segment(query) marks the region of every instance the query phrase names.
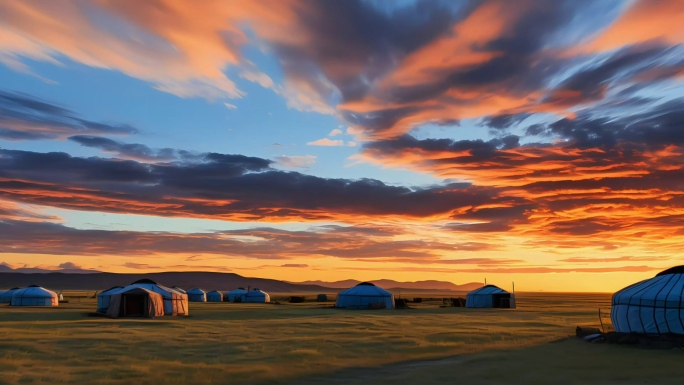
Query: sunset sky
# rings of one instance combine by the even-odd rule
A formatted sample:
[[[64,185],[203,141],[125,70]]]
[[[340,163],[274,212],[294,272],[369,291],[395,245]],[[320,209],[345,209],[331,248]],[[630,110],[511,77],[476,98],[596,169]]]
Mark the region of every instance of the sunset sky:
[[[442,280],[460,283],[484,281],[523,291],[613,291],[684,261],[684,0],[610,1],[391,1],[263,1],[109,0],[75,1],[0,1],[0,261],[9,267],[80,268],[114,272],[215,271],[292,281],[357,279]]]

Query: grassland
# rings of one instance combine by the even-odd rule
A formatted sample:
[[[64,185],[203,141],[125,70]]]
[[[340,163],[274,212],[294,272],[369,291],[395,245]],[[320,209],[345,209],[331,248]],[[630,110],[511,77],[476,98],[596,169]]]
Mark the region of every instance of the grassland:
[[[519,294],[517,310],[482,310],[438,307],[436,303],[417,304],[413,310],[348,311],[325,308],[331,305],[312,302],[283,305],[211,303],[191,304],[191,318],[167,317],[151,320],[93,318],[86,315],[95,308],[95,300],[78,298],[52,309],[0,307],[0,384],[298,384],[437,384],[454,382],[470,384],[543,384],[681,383],[684,375],[677,374],[683,354],[672,351],[652,351],[612,346],[600,346],[573,340],[551,343],[572,334],[576,325],[598,325],[597,308],[607,309],[609,296],[598,294],[570,295],[547,294],[543,295]]]

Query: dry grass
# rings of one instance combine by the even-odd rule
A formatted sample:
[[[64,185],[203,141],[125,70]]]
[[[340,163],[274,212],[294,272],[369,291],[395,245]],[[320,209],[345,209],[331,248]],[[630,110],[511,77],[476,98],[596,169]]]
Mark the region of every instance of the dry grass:
[[[329,375],[354,381],[355,369],[362,378],[370,374],[362,368],[373,368],[371,372],[383,372],[381,366],[409,361],[442,358],[464,353],[497,354],[494,364],[473,358],[478,365],[467,365],[470,374],[477,376],[486,371],[496,377],[499,371],[513,370],[523,363],[505,360],[520,354],[505,353],[498,350],[527,348],[523,355],[543,359],[559,354],[567,344],[538,345],[573,334],[575,325],[597,325],[597,308],[607,308],[608,295],[520,295],[518,310],[481,310],[457,308],[438,308],[435,303],[418,304],[416,310],[348,311],[325,308],[325,304],[313,303],[272,305],[260,304],[192,303],[190,318],[167,317],[153,320],[115,320],[87,317],[86,313],[95,309],[95,301],[83,299],[50,309],[0,307],[0,384],[57,384],[61,383],[118,384],[210,384],[297,383]],[[461,377],[464,365],[449,366],[436,371],[419,367],[414,371],[403,371],[392,383],[419,383],[418,379],[439,381]],[[606,347],[583,344],[580,349],[595,348],[603,354]],[[370,383],[382,383],[389,375]],[[332,382],[332,377],[320,383]]]

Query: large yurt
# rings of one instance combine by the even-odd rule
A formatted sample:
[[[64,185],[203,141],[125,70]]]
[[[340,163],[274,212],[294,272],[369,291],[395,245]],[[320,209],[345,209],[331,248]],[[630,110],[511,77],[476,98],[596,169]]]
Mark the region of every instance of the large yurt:
[[[164,314],[167,315],[189,315],[188,299],[188,295],[159,284],[152,280],[148,279],[142,279],[132,283],[132,284],[120,289],[110,291],[106,293],[102,293],[103,296],[110,296],[126,291],[132,287],[138,287],[160,294],[163,300]],[[105,300],[110,302],[111,298]]]
[[[468,293],[466,297],[466,307],[471,308],[516,308],[515,295],[494,285],[486,285]]]
[[[0,295],[0,304],[9,304],[15,291],[19,290],[21,289],[16,287],[6,291],[1,294]]]
[[[186,292],[188,296],[189,301],[192,302],[206,302],[206,292],[198,288],[192,288]]]
[[[214,290],[214,291],[209,292],[206,294],[206,298],[207,302],[223,302],[224,297],[222,293],[218,291]]]
[[[612,297],[611,319],[615,331],[629,333],[662,334],[671,333],[684,334],[684,301],[682,297],[684,290],[684,266],[677,266],[658,273],[655,277],[638,282],[615,293]]]
[[[335,306],[339,308],[354,309],[389,309],[394,308],[394,298],[391,293],[369,282],[362,282],[353,287],[340,292],[337,297]]]
[[[250,291],[244,295],[244,299],[243,302],[252,303],[265,303],[270,302],[270,298],[269,294],[266,293],[257,288],[255,288],[251,291]]]
[[[26,288],[17,290],[13,292],[10,304],[12,306],[58,306],[59,301],[58,296],[55,292],[48,290],[36,285],[32,285]]]
[[[225,294],[225,296],[228,302],[244,302],[244,298],[245,296],[248,292],[247,290],[241,287],[237,288],[237,289],[230,291]]]
[[[118,290],[113,294],[109,296],[109,304],[106,310],[106,315],[113,318],[124,317],[134,317],[153,318],[159,316],[164,316],[164,300],[161,294],[144,288],[132,285]]]
[[[107,293],[118,290],[122,288],[121,286],[115,286],[113,287],[108,289],[100,292],[97,296],[97,312],[106,312],[108,307],[109,307],[109,302],[111,297],[112,296]]]

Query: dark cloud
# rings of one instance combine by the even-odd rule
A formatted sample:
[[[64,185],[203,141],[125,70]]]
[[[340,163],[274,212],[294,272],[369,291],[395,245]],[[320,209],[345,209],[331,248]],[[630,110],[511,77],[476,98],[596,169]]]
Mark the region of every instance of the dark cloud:
[[[632,79],[640,73],[654,68],[662,58],[668,56],[674,49],[670,47],[647,43],[630,47],[620,50],[605,60],[597,59],[597,63],[586,69],[581,70],[573,74],[556,87],[543,102],[556,105],[571,106],[604,99],[609,85],[618,78],[626,81]]]
[[[299,20],[293,21],[308,37],[306,44],[278,42],[273,45],[289,81],[307,83],[323,100],[333,103],[338,96],[345,101],[359,100],[372,89],[372,83],[394,67],[394,63],[408,53],[416,50],[448,31],[452,24],[473,8],[474,2],[465,3],[456,9],[448,2],[439,1],[421,2],[408,6],[393,9],[391,13],[385,12],[366,1],[351,0],[342,2],[326,0],[322,1],[303,1],[295,4]],[[340,58],[344,58],[344,65],[340,65]]]
[[[341,228],[305,231],[288,231],[265,227],[261,228],[201,233],[183,233],[92,230],[74,229],[61,224],[44,222],[27,222],[15,220],[2,220],[0,224],[0,240],[6,248],[14,253],[68,255],[117,255],[140,256],[194,253],[217,254],[230,258],[275,259],[293,259],[301,257],[324,256],[348,259],[415,258],[436,259],[440,252],[459,250],[464,251],[484,250],[486,245],[473,243],[453,244],[415,240],[397,241],[388,236],[372,236],[360,237],[354,233]]]
[[[205,154],[195,154],[188,151],[168,148],[158,149],[152,149],[146,145],[133,143],[125,143],[102,137],[94,136],[79,135],[70,137],[67,139],[87,147],[97,148],[121,158],[154,162],[165,162],[179,160],[189,161],[198,160]]]
[[[62,139],[75,134],[114,135],[125,135],[139,132],[136,128],[126,125],[113,125],[87,120],[79,117],[73,112],[25,94],[0,91],[0,139],[17,140]]]
[[[482,124],[489,127],[501,130],[511,127],[520,123],[532,114],[526,113],[522,113],[520,114],[502,114],[493,116],[489,116],[482,119]]]
[[[22,202],[76,209],[121,212],[136,212],[154,215],[208,217],[219,219],[249,220],[267,218],[284,220],[293,218],[322,219],[344,218],[345,216],[394,215],[416,217],[435,215],[446,215],[454,209],[466,205],[479,205],[499,202],[494,192],[484,188],[465,188],[461,185],[449,185],[418,189],[388,185],[374,179],[328,179],[291,172],[276,171],[269,168],[271,161],[238,155],[207,154],[201,163],[184,163],[146,164],[128,160],[72,157],[63,153],[39,153],[20,151],[0,150],[0,194],[6,198]]]
[[[684,134],[680,128],[684,123],[684,99],[676,99],[654,105],[646,111],[633,114],[628,114],[618,117],[605,116],[593,117],[587,112],[573,119],[567,118],[561,119],[547,125],[539,124],[528,127],[526,134],[531,135],[545,135],[561,138],[569,141],[563,147],[570,148],[598,148],[603,149],[617,147],[621,147],[625,150],[639,151],[647,148],[651,149],[671,145],[679,145],[684,144]]]

